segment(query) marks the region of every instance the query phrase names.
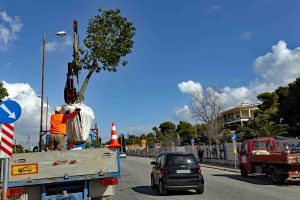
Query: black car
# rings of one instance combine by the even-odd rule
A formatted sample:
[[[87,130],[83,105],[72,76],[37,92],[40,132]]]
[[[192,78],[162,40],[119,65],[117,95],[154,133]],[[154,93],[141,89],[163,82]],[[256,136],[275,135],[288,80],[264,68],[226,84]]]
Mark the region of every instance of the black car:
[[[202,194],[204,191],[204,181],[203,177],[201,173],[201,167],[195,157],[192,153],[178,152],[166,152],[161,154],[157,157],[156,161],[152,161],[151,164],[154,165],[151,174],[151,186],[154,190],[158,185],[158,190],[161,195],[167,195],[168,191],[175,190],[184,190],[195,189],[197,194]]]

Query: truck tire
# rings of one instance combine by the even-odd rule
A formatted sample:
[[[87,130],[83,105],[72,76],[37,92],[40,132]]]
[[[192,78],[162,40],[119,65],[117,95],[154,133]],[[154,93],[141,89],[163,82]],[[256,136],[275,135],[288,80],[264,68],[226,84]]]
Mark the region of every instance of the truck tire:
[[[247,177],[248,175],[248,173],[246,169],[242,166],[240,168],[241,176],[243,177]]]
[[[273,183],[278,184],[284,183],[287,178],[287,175],[283,174],[278,174],[277,170],[273,168],[272,167],[269,171],[271,178],[273,182]]]

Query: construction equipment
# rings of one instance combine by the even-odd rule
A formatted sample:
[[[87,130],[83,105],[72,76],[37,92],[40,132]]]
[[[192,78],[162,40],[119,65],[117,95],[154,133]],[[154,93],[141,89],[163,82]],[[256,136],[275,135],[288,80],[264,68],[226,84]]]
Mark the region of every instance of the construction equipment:
[[[112,133],[112,141],[110,147],[105,147],[75,150],[53,151],[32,153],[14,154],[7,165],[9,170],[8,177],[8,193],[4,195],[10,200],[46,200],[71,199],[78,200],[101,199],[106,199],[115,193],[115,187],[118,183],[118,179],[120,176],[120,169],[119,146],[115,129]],[[79,67],[77,21],[73,22],[74,35],[73,52],[73,61],[68,64],[68,68],[67,79],[64,91],[64,99],[66,104],[72,104],[76,103],[77,94],[73,77],[76,76],[78,82],[78,73]],[[98,137],[98,130],[95,124],[95,128],[91,129]],[[2,184],[0,181],[0,188],[2,188]],[[100,138],[96,137],[97,141]]]
[[[70,63],[68,63],[67,79],[64,91],[64,97],[65,103],[69,104],[71,103],[75,103],[77,96],[76,87],[75,89],[74,82],[74,78],[72,77],[76,76],[78,83],[79,67],[79,63],[78,65],[79,60],[78,49],[78,34],[77,21],[75,20],[74,19],[73,24],[74,37],[73,40],[73,61]]]

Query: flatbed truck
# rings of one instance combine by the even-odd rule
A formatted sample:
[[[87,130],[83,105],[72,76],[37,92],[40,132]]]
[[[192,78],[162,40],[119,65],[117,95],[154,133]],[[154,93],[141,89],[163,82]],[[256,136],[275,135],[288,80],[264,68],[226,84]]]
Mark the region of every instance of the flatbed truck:
[[[297,147],[300,146],[300,142],[294,149],[290,149],[286,143],[284,150],[278,150],[278,141],[274,138],[259,138],[257,139],[251,139],[243,141],[241,150],[239,156],[239,166],[242,176],[246,176],[251,173],[261,174],[265,174],[270,175],[271,179],[276,184],[284,183],[287,179],[292,180],[300,180],[300,152]]]
[[[118,153],[118,149],[112,149],[105,147],[101,148],[74,150],[28,153],[14,154],[9,161],[8,167],[9,173],[8,180],[8,191],[7,196],[9,200],[84,200],[92,200],[107,199],[115,193],[115,187],[118,183],[118,179],[120,176],[120,161]]]

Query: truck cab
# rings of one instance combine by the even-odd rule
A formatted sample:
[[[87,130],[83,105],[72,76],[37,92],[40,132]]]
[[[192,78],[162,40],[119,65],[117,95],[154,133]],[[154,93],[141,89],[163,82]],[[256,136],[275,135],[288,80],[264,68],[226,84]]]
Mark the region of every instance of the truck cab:
[[[259,139],[251,139],[243,141],[241,151],[239,155],[239,159],[240,167],[241,168],[244,170],[248,171],[252,171],[253,167],[253,163],[251,161],[251,157],[253,153],[256,154],[268,154],[269,151],[277,151],[278,149],[278,144],[274,138],[261,138]],[[245,171],[244,172],[242,175],[245,175]]]

